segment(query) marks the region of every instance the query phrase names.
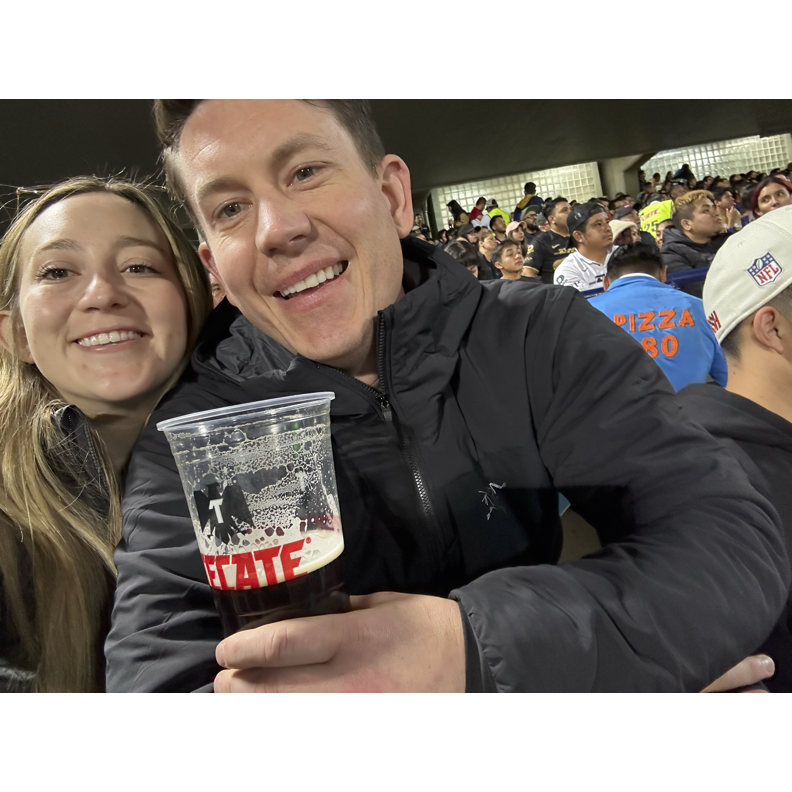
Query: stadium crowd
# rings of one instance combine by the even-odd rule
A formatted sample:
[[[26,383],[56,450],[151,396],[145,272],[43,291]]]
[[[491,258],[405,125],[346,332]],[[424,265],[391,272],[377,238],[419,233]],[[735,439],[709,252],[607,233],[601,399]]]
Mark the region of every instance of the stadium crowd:
[[[468,210],[450,201],[451,222],[435,237],[412,206],[408,164],[383,149],[366,102],[351,100],[157,100],[155,116],[169,192],[187,210],[201,241],[197,249],[148,187],[116,178],[75,177],[52,187],[20,210],[0,244],[0,688],[10,691],[455,691],[792,691],[792,499],[792,189],[790,169],[697,179],[688,168],[642,180],[639,194],[576,200],[540,197],[531,182],[511,212],[482,196]],[[185,490],[158,421],[199,411],[318,391],[333,391],[331,434],[344,536],[345,583],[353,608],[225,635],[215,605],[217,590],[198,548]],[[562,562],[561,495],[596,530],[601,550]],[[255,586],[236,569],[232,547],[228,558],[238,595]]]

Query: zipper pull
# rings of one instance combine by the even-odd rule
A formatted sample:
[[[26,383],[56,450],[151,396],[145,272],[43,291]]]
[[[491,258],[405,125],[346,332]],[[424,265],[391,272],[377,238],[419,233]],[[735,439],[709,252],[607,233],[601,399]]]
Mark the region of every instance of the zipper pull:
[[[380,403],[383,413],[383,417],[386,423],[392,423],[392,410],[388,400],[385,396],[380,396],[379,399]]]

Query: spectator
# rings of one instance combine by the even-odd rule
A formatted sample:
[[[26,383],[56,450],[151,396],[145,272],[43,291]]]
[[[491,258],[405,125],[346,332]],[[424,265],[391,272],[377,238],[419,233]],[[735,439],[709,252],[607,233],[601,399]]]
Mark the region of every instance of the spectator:
[[[706,191],[694,191],[686,194],[675,201],[674,227],[666,229],[661,253],[663,262],[670,274],[709,266],[715,254],[727,239],[710,192]],[[688,293],[699,297],[702,292],[702,282],[681,286]]]
[[[523,258],[518,243],[512,240],[508,239],[499,245],[492,255],[492,262],[497,269],[501,272],[502,279],[512,281],[523,280],[533,280],[523,276]]]
[[[669,187],[668,194],[671,200],[674,201],[678,198],[681,197],[690,191],[686,183],[684,182],[675,182]]]
[[[438,236],[438,240],[439,244],[444,245],[449,242],[447,229],[440,229]]]
[[[654,236],[647,231],[641,230],[641,218],[638,211],[635,206],[625,206],[615,212],[614,219],[619,220],[626,220],[635,224],[639,234],[640,241],[653,247],[657,247]]]
[[[713,176],[707,174],[702,181],[702,185],[703,185],[702,189],[708,190],[712,184],[714,180]]]
[[[421,233],[425,239],[429,237],[431,232],[429,227],[425,223],[421,214],[416,212],[414,219],[413,230]]]
[[[757,488],[776,508],[784,525],[787,547],[792,551],[792,352],[792,206],[786,206],[762,217],[728,240],[715,256],[704,287],[704,308],[725,354],[729,373],[726,389],[697,385],[681,391],[680,398],[688,414],[721,442],[727,451],[739,460]],[[757,651],[774,660],[775,673],[764,683],[771,692],[792,692],[792,603],[788,602],[776,626]]]
[[[482,228],[479,233],[478,247],[479,261],[479,279],[484,280],[497,279],[501,277],[499,272],[492,263],[492,257],[494,252],[498,247],[498,243],[494,236],[488,229]]]
[[[752,193],[751,206],[753,213],[756,217],[760,217],[780,207],[792,204],[792,184],[783,177],[779,176],[768,176],[761,181]]]
[[[504,229],[512,221],[508,213],[498,207],[497,201],[494,199],[490,199],[487,203],[487,209],[490,219],[489,227],[492,228],[492,220],[499,215],[504,219]]]
[[[673,226],[673,220],[667,219],[662,221],[657,225],[656,230],[656,242],[658,249],[662,249],[663,245],[664,233],[665,229]]]
[[[185,367],[202,324],[211,309],[209,285],[201,262],[184,234],[160,204],[160,196],[136,183],[79,176],[53,186],[24,207],[9,227],[0,246],[0,443],[3,455],[0,474],[0,690],[11,692],[93,692],[105,690],[103,646],[109,625],[115,574],[113,552],[121,534],[121,492],[129,455],[151,412]]]
[[[451,213],[453,218],[453,222],[452,227],[456,229],[470,222],[470,219],[468,214],[459,204],[456,200],[451,200],[447,205],[447,207]]]
[[[567,224],[572,242],[576,249],[560,263],[555,271],[554,284],[569,286],[581,291],[599,288],[602,284],[613,241],[613,236],[607,220],[607,213],[598,202],[589,202],[575,207],[568,215]]]
[[[640,210],[639,214],[640,222],[639,229],[656,237],[656,230],[658,225],[665,220],[671,218],[673,210],[673,201],[667,200],[658,192],[650,196],[645,207]]]
[[[543,282],[548,284],[552,283],[555,269],[560,262],[575,250],[569,237],[566,221],[570,211],[570,205],[566,198],[559,197],[545,204],[544,213],[547,220],[548,230],[536,235],[533,241],[529,243],[525,260],[525,264],[538,271]]]
[[[687,182],[691,180],[695,183],[696,179],[690,168],[690,166],[686,163],[674,173],[672,178],[676,180],[677,179],[683,180]]]
[[[469,223],[459,228],[457,232],[457,239],[463,239],[472,245],[477,245],[479,237],[477,228]]]
[[[212,273],[209,273],[209,279],[211,290],[213,306],[216,307],[225,297],[225,291],[222,285]]]
[[[515,221],[523,220],[524,212],[528,206],[535,206],[538,213],[542,210],[543,202],[541,198],[536,195],[536,186],[533,182],[529,182],[524,185],[524,196],[516,207],[513,216]]]
[[[742,223],[740,213],[735,206],[735,200],[731,188],[717,187],[712,190],[713,199],[724,230],[730,234],[742,228]]]
[[[614,247],[640,242],[640,237],[639,232],[635,223],[630,221],[622,220],[612,220],[609,224],[613,237],[613,243]]]
[[[400,157],[385,154],[363,102],[172,100],[155,108],[168,178],[207,233],[199,254],[225,285],[230,298],[211,315],[190,370],[138,441],[127,485],[123,539],[116,556],[119,576],[107,653],[108,689],[325,690],[698,690],[763,639],[786,600],[789,570],[777,514],[752,488],[738,465],[678,409],[672,388],[640,348],[572,289],[479,285],[443,253],[407,238],[412,217],[409,171]],[[321,391],[331,385],[336,394],[330,426],[344,532],[347,591],[362,595],[351,612],[268,625],[218,641],[221,630],[174,460],[156,423],[168,416],[287,393]],[[606,547],[592,558],[556,567],[560,544],[556,485],[599,527]],[[284,297],[281,289],[329,256],[337,262],[333,278],[301,297],[304,285]],[[281,155],[286,141],[300,167],[300,191],[281,190]],[[210,193],[230,182],[249,199],[235,203]],[[285,221],[297,217],[315,232],[309,235]],[[508,410],[486,410],[508,394]],[[327,180],[317,160],[340,176]]]
[[[533,206],[528,206],[524,212],[521,221],[524,225],[524,233],[527,241],[529,241],[540,232],[538,219],[542,213]]]
[[[494,235],[498,243],[502,243],[507,239],[506,232],[507,224],[502,215],[498,214],[491,217],[490,229]]]
[[[448,244],[445,248],[445,252],[465,266],[465,267],[475,278],[479,278],[478,253],[472,244],[462,239],[457,239]]]
[[[506,234],[507,238],[517,242],[520,248],[521,254],[525,256],[528,244],[525,238],[525,233],[523,230],[521,222],[511,222],[506,229]]]
[[[590,302],[635,338],[662,369],[677,392],[688,384],[706,382],[709,375],[722,387],[727,383],[726,361],[705,316],[702,301],[666,284],[666,269],[656,248],[641,242],[618,247],[609,261],[604,282],[605,293],[591,298]]]
[[[484,209],[486,204],[486,200],[484,197],[480,197],[476,202],[475,206],[470,214],[470,218],[471,222],[478,220],[481,224],[481,219],[484,213]]]

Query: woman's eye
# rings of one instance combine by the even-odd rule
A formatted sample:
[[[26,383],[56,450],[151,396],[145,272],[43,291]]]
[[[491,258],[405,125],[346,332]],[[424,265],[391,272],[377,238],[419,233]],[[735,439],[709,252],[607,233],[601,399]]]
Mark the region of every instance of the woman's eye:
[[[301,168],[296,171],[294,176],[294,180],[300,182],[305,180],[311,177],[315,174],[315,168],[311,166]]]
[[[38,278],[45,280],[60,280],[68,277],[69,270],[59,267],[47,267],[39,274]]]
[[[135,274],[145,274],[157,272],[156,268],[149,264],[141,262],[136,262],[128,265],[125,271]]]

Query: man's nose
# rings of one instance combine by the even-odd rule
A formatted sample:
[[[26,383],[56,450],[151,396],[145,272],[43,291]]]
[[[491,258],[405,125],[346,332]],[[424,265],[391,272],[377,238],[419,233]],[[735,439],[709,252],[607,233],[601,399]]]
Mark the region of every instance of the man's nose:
[[[100,310],[105,311],[117,307],[123,307],[129,303],[129,296],[126,283],[122,274],[114,270],[105,272],[98,272],[90,276],[86,289],[80,301],[80,307],[84,310]]]
[[[273,199],[260,202],[258,208],[256,235],[256,246],[259,251],[266,256],[271,257],[276,254],[290,252],[311,234],[311,222],[306,213],[292,202],[285,199]]]

